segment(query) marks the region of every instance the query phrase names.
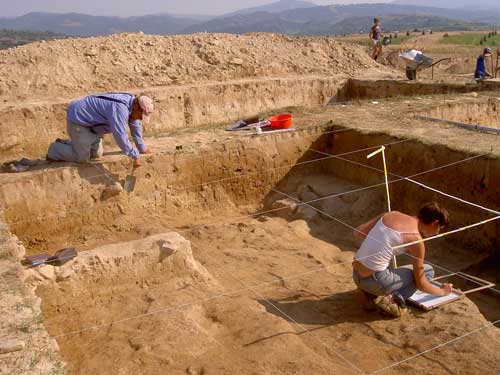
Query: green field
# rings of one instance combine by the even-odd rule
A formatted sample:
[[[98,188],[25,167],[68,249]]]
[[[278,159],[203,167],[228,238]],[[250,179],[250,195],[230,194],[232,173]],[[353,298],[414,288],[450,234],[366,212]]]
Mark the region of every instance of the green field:
[[[487,33],[464,33],[462,34],[452,35],[447,37],[443,37],[440,41],[441,44],[447,44],[468,45],[480,45],[480,39],[487,35]],[[493,36],[486,41],[483,45],[485,46],[496,46],[500,45],[500,34]]]

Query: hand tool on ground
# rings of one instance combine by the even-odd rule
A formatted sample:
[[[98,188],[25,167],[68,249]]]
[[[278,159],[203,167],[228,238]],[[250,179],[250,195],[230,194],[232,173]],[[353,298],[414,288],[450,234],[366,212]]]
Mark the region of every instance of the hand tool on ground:
[[[124,190],[128,193],[130,193],[134,191],[135,186],[137,178],[134,175],[136,168],[136,167],[133,163],[132,166],[131,172],[128,176],[127,174],[124,184]]]

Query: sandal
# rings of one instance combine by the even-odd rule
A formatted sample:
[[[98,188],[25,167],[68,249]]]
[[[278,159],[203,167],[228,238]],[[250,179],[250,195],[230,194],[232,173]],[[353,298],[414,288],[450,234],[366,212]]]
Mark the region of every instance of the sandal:
[[[404,306],[400,305],[394,298],[392,295],[378,297],[375,303],[376,307],[381,311],[393,317],[400,317],[406,314],[409,310]]]

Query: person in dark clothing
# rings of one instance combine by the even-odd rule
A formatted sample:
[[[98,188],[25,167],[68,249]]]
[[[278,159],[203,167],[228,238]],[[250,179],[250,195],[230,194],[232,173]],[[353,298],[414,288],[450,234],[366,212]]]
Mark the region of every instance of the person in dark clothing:
[[[371,57],[376,61],[381,54],[382,52],[382,46],[383,34],[381,30],[380,20],[376,18],[374,20],[374,24],[371,29],[369,35],[373,49],[373,51]]]
[[[488,72],[487,67],[487,57],[491,57],[492,56],[492,52],[491,48],[488,47],[484,49],[482,54],[478,57],[474,76],[477,81],[480,81],[493,76]]]

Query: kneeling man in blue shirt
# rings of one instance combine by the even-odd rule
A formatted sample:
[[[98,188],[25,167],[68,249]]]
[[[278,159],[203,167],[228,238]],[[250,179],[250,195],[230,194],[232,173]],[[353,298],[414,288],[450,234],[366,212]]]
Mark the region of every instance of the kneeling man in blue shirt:
[[[104,134],[111,133],[123,153],[134,160],[134,166],[140,166],[140,154],[149,153],[142,137],[142,122],[148,123],[154,110],[154,104],[152,99],[144,95],[136,97],[132,94],[124,93],[109,93],[89,96],[72,102],[67,110],[67,131],[71,141],[58,140],[50,145],[46,160],[53,161],[66,161],[84,163],[100,158],[103,153],[102,141]],[[128,127],[137,149],[133,147],[128,137],[127,129]]]

